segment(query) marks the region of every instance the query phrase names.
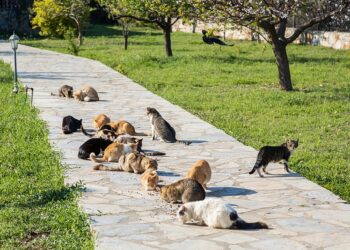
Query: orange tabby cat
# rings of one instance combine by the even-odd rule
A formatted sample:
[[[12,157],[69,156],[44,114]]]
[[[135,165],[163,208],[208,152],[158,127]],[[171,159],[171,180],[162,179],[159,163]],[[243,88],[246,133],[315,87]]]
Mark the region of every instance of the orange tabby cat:
[[[194,179],[198,181],[203,187],[205,189],[207,189],[207,185],[206,185],[209,181],[211,177],[211,169],[208,162],[204,160],[198,160],[190,169],[187,174],[186,178]]]
[[[96,90],[93,87],[89,86],[84,86],[82,89],[77,91],[73,93],[74,99],[75,99],[79,101],[83,101],[87,102],[94,101],[99,101],[99,97]]]
[[[109,125],[114,129],[115,129],[117,134],[127,134],[133,136],[146,136],[150,135],[150,133],[138,132],[135,131],[135,127],[130,123],[124,120],[117,120],[119,121],[109,123],[108,125]]]
[[[97,115],[94,119],[93,124],[96,129],[99,129],[105,125],[111,122],[110,118],[106,115],[104,114],[101,114]]]
[[[133,152],[137,152],[138,143],[133,143],[125,144],[116,142],[112,142],[104,151],[103,156],[102,158],[96,158],[95,152],[90,154],[90,159],[94,162],[107,162],[105,161],[112,162],[118,162],[119,159],[122,155],[127,154]]]
[[[141,177],[141,183],[146,191],[149,191],[156,190],[159,180],[159,175],[158,177],[157,171],[156,171],[152,169],[147,169],[143,174]]]

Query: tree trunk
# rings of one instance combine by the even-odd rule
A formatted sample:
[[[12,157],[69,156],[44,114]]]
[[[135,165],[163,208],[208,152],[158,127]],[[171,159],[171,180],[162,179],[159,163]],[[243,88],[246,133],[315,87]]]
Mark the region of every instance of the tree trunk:
[[[79,28],[78,34],[79,46],[82,46],[83,44],[83,36],[81,31]]]
[[[127,50],[128,46],[128,35],[124,35],[124,49]]]
[[[278,40],[277,44],[273,42],[273,49],[276,60],[277,68],[278,66],[279,79],[279,83],[282,90],[290,91],[293,90],[290,72],[289,62],[286,49],[286,44],[285,44]]]
[[[171,44],[171,26],[169,27],[167,27],[163,29],[165,40],[165,45],[166,55],[169,57],[173,56]]]

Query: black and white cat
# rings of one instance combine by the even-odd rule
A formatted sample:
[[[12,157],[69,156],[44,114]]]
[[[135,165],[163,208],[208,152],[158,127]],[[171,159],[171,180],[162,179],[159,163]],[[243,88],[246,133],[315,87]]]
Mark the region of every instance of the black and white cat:
[[[146,112],[146,113],[150,120],[152,132],[152,140],[154,140],[158,137],[163,141],[169,143],[174,143],[178,142],[179,143],[183,143],[187,145],[191,144],[191,142],[186,142],[177,140],[176,137],[176,133],[174,129],[160,114],[157,110],[153,108],[147,107]]]
[[[253,168],[248,174],[252,174],[257,170],[260,177],[264,177],[261,172],[260,169],[262,168],[263,172],[267,174],[269,173],[266,170],[267,165],[271,162],[280,162],[284,164],[284,168],[288,173],[290,172],[288,166],[288,161],[293,151],[293,150],[297,148],[299,143],[299,140],[292,140],[288,139],[286,142],[279,146],[265,146],[260,149],[257,158],[256,162]]]
[[[94,153],[96,156],[103,152],[113,141],[107,139],[101,138],[91,138],[85,142],[79,147],[78,158],[83,159],[87,159],[89,158],[91,153]]]
[[[209,227],[221,229],[244,229],[248,230],[253,229],[268,229],[268,227],[265,223],[261,222],[257,222],[251,223],[246,222],[240,218],[234,208],[230,205],[219,199],[206,199],[201,201],[189,202],[181,206],[177,212],[177,217],[182,223],[193,222],[197,223],[199,225],[205,225]]]

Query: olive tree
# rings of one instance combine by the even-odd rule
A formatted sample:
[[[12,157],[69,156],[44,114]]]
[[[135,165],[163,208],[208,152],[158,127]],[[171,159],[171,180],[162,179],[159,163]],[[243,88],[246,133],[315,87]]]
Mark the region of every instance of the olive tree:
[[[103,5],[112,17],[113,16],[115,19],[126,18],[131,18],[141,22],[154,24],[161,28],[163,32],[165,41],[165,50],[168,57],[173,55],[171,43],[171,35],[172,27],[180,18],[185,17],[188,11],[190,6],[187,1],[183,0],[112,0],[98,0],[102,7]]]
[[[293,89],[292,84],[288,57],[286,47],[295,40],[307,29],[325,20],[329,19],[348,20],[350,11],[350,0],[256,0],[192,0],[199,11],[199,15],[204,19],[213,21],[225,19],[228,23],[244,26],[252,30],[261,34],[272,46],[278,69],[279,79],[279,83],[282,89],[288,91]],[[286,34],[286,30],[288,19],[295,17],[302,21],[288,37]]]

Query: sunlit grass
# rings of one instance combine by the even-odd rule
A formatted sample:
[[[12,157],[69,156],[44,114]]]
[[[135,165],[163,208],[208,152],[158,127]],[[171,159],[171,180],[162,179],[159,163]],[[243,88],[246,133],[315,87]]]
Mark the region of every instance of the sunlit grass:
[[[279,90],[276,65],[270,45],[235,41],[233,47],[222,47],[206,45],[202,41],[200,35],[176,32],[172,34],[174,57],[166,59],[162,32],[146,28],[134,28],[131,33],[129,49],[125,52],[120,28],[115,27],[91,26],[80,53],[81,56],[98,60],[123,73],[155,93],[184,108],[225,131],[239,140],[258,149],[264,145],[276,145],[281,143],[287,138],[300,138],[300,146],[291,159],[292,169],[338,194],[343,198],[350,202],[350,142],[350,52],[342,50],[337,51],[329,48],[294,45],[287,46],[295,92],[284,92]],[[67,53],[65,40],[38,40],[24,42],[28,45]]]

